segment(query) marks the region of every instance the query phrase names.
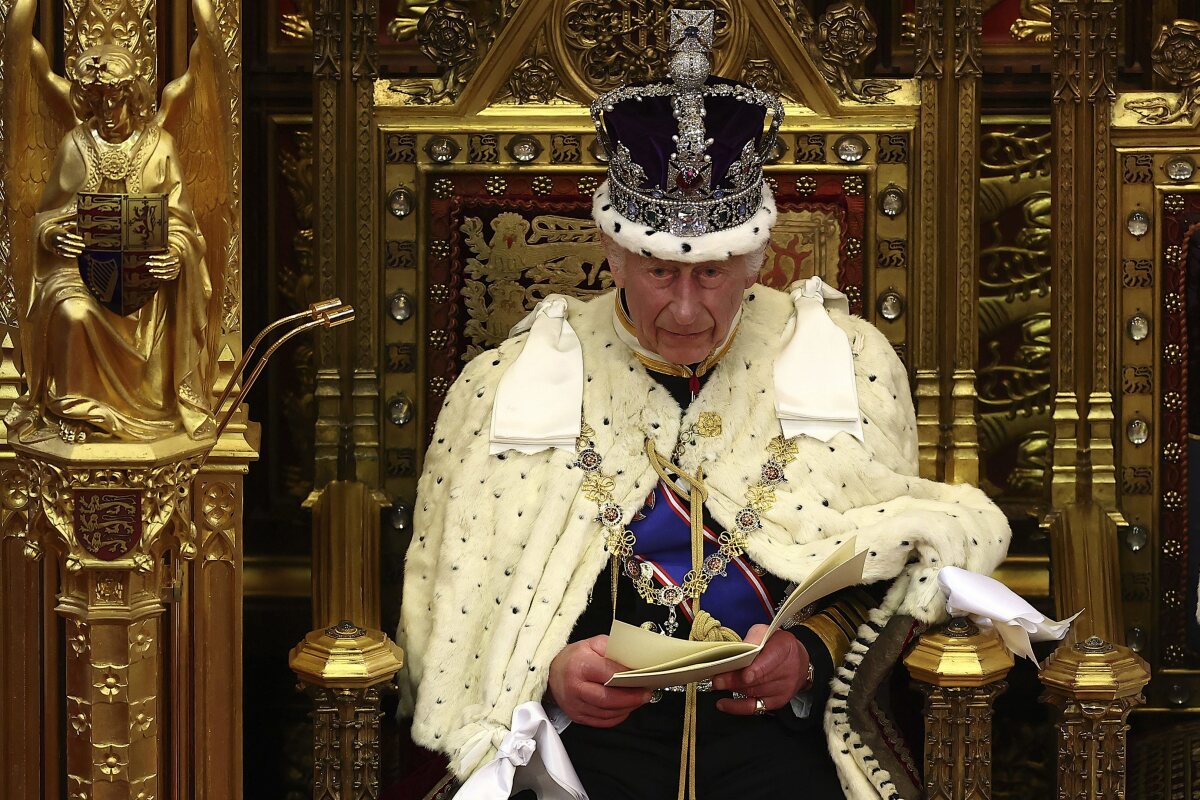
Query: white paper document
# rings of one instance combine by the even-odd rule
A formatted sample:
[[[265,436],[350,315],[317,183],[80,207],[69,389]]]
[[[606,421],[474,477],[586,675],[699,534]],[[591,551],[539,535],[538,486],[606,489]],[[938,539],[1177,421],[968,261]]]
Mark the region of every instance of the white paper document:
[[[665,636],[615,620],[609,635],[606,657],[627,667],[626,671],[615,673],[605,685],[621,687],[660,688],[695,682],[748,666],[775,632],[809,605],[839,590],[861,583],[867,552],[855,552],[855,541],[852,536],[827,557],[792,593],[782,605],[759,644],[740,642],[696,642]]]

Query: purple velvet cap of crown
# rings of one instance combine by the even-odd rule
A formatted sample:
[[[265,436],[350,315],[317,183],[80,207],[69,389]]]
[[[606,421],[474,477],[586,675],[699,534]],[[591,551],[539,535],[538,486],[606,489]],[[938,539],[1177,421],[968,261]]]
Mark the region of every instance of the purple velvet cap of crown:
[[[603,115],[607,134],[614,144],[623,144],[629,151],[633,161],[645,171],[647,183],[639,188],[647,190],[667,189],[669,159],[676,152],[677,146],[672,137],[678,134],[678,123],[673,112],[671,96],[621,101]],[[760,148],[766,117],[766,107],[727,96],[705,95],[705,133],[714,141],[705,152],[712,158],[712,189],[722,188],[726,183],[726,175],[731,165],[739,158],[746,143],[754,140],[756,149]],[[738,82],[710,76],[705,85],[723,84],[741,86]]]

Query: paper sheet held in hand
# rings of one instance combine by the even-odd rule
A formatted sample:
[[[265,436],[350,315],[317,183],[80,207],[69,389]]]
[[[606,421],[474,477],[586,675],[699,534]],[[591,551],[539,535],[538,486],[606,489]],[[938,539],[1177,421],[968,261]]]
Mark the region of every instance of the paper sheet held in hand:
[[[867,551],[855,553],[855,541],[852,536],[827,557],[789,596],[772,621],[761,643],[756,645],[743,642],[695,642],[665,636],[615,620],[610,631],[606,657],[627,666],[627,670],[613,675],[606,685],[622,687],[660,688],[695,682],[720,674],[744,668],[754,660],[770,636],[807,606],[839,590],[861,583]]]

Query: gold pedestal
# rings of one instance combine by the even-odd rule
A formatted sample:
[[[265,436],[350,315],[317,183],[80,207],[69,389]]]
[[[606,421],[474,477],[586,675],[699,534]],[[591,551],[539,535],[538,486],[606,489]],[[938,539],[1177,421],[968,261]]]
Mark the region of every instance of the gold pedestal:
[[[1059,796],[1091,800],[1121,800],[1125,797],[1127,717],[1132,708],[1145,701],[1141,693],[1150,676],[1148,664],[1128,648],[1114,645],[1094,636],[1083,642],[1059,647],[1044,665],[1041,676],[1045,691],[1041,699],[1059,711],[1058,738]]]
[[[256,427],[239,424],[197,475],[211,441],[195,441],[183,434],[154,442],[66,444],[56,438],[32,444],[11,443],[16,456],[2,472],[0,562],[3,573],[0,622],[7,643],[19,632],[21,647],[5,653],[0,676],[6,701],[2,740],[16,769],[2,785],[5,797],[136,798],[194,797],[206,800],[232,800],[241,794],[241,478],[255,452]],[[61,638],[51,608],[65,621]],[[59,733],[65,729],[65,754],[59,754]]]
[[[336,480],[313,497],[313,596],[314,630],[290,652],[289,664],[300,680],[300,687],[313,699],[314,747],[313,797],[327,800],[379,797],[380,694],[403,666],[403,651],[379,630],[378,560],[381,512],[386,505],[385,498],[362,482]],[[360,627],[350,620],[361,621],[367,628]]]
[[[965,619],[954,619],[941,630],[922,636],[917,645],[904,659],[916,686],[925,696],[925,785],[927,800],[991,800],[991,722],[994,699],[1007,688],[1004,679],[1014,663],[1013,657],[992,629],[981,630]]]
[[[172,596],[181,560],[196,553],[196,527],[192,521],[191,487],[202,456],[213,442],[198,442],[182,435],[152,443],[68,445],[56,438],[28,446],[14,442],[21,482],[10,484],[6,503],[26,516],[24,551],[35,559],[51,553],[60,569],[56,612],[65,619],[66,789],[69,796],[99,800],[162,796],[168,788],[162,785],[163,760],[170,751],[163,722],[172,713],[161,694],[164,663],[171,658],[171,629],[163,613]]]
[[[379,796],[380,691],[402,667],[402,650],[380,632],[366,630],[343,620],[336,627],[312,632],[290,652],[289,664],[314,702],[314,763],[313,798],[374,798]]]

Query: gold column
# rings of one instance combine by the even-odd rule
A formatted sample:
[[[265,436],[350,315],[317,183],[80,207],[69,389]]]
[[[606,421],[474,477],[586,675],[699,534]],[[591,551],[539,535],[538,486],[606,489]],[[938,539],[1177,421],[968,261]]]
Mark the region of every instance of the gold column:
[[[1045,691],[1041,699],[1059,710],[1058,739],[1059,797],[1083,800],[1121,800],[1125,797],[1127,717],[1132,708],[1145,701],[1141,693],[1150,677],[1148,664],[1127,648],[1109,644],[1096,636],[1083,642],[1059,647],[1047,661],[1041,673]]]
[[[378,629],[380,621],[378,562],[381,511],[386,507],[386,498],[359,481],[331,481],[313,501],[313,608],[315,629],[290,652],[289,664],[314,703],[314,749],[313,798],[376,798],[379,793],[379,739],[380,689],[392,680],[403,664],[403,651]]]
[[[941,404],[939,313],[939,263],[941,259],[940,168],[942,132],[941,113],[944,104],[943,87],[946,82],[944,66],[945,44],[944,8],[942,0],[917,0],[916,77],[919,81],[921,102],[918,134],[919,152],[919,218],[917,222],[916,250],[917,290],[913,298],[914,318],[920,320],[915,341],[915,399],[918,433],[920,476],[937,480],[942,475]]]
[[[1077,230],[1076,191],[1077,174],[1076,153],[1077,132],[1085,122],[1082,118],[1082,15],[1077,0],[1058,0],[1052,4],[1052,121],[1054,164],[1052,246],[1054,265],[1052,273],[1052,294],[1055,310],[1052,332],[1055,391],[1052,415],[1053,437],[1050,501],[1053,507],[1062,507],[1077,500],[1079,477],[1080,416],[1076,380],[1076,360],[1075,281],[1077,240],[1084,233]],[[1080,205],[1086,205],[1086,198],[1079,196]]]
[[[347,620],[334,627],[311,633],[292,651],[289,664],[314,702],[313,798],[332,800],[378,798],[380,789],[379,752],[380,687],[392,680],[402,665],[402,651],[381,632],[364,630]]]
[[[1053,327],[1056,390],[1053,413],[1054,442],[1051,487],[1051,504],[1059,508],[1089,495],[1116,515],[1116,489],[1113,444],[1114,423],[1111,375],[1113,324],[1112,294],[1114,269],[1111,122],[1116,86],[1119,0],[1056,0],[1052,7],[1053,63],[1052,87],[1054,148],[1053,229],[1055,323]],[[1086,392],[1086,410],[1081,401]]]
[[[1088,96],[1091,180],[1090,233],[1082,238],[1093,247],[1087,262],[1091,267],[1087,284],[1091,289],[1091,324],[1084,327],[1094,334],[1091,350],[1091,377],[1087,408],[1088,446],[1090,457],[1091,497],[1119,519],[1114,448],[1115,420],[1113,409],[1112,364],[1115,333],[1113,288],[1115,272],[1114,211],[1111,204],[1116,194],[1113,188],[1114,154],[1111,144],[1111,124],[1116,92],[1120,0],[1093,0],[1088,11],[1088,40],[1091,45],[1089,72],[1091,84]]]
[[[1122,521],[1117,507],[1113,442],[1114,426],[1111,374],[1113,327],[1112,289],[1114,269],[1111,122],[1115,93],[1119,0],[1056,0],[1051,9],[1053,42],[1052,123],[1054,142],[1052,247],[1054,260],[1052,300],[1054,304],[1053,347],[1055,394],[1052,416],[1053,437],[1050,501],[1053,512],[1043,521],[1051,535],[1056,608],[1062,616],[1086,607],[1090,632],[1114,641],[1123,641],[1115,526]]]
[[[981,630],[966,619],[956,618],[939,631],[923,635],[916,646],[904,659],[917,689],[925,695],[925,784],[927,800],[991,800],[991,722],[994,699],[1007,688],[1004,679],[1014,663],[1013,657],[993,630]]]
[[[945,288],[945,297],[953,304],[943,319],[954,321],[954,332],[950,339],[952,350],[948,363],[952,365],[950,393],[950,441],[946,461],[945,481],[977,484],[979,479],[975,373],[978,349],[978,288],[979,232],[977,217],[977,198],[980,179],[979,143],[980,132],[982,0],[957,0],[951,4],[952,16],[947,17],[947,36],[952,28],[954,61],[953,82],[954,100],[948,109],[954,135],[946,154],[952,155],[953,179],[945,184],[953,187],[947,211],[947,243],[953,246],[944,265],[949,284]]]
[[[922,476],[956,482],[979,482],[975,374],[978,345],[978,245],[977,200],[979,169],[981,62],[981,0],[947,3],[942,0],[919,0],[916,7],[916,74],[921,90],[919,153],[920,216],[917,222],[917,269],[915,318],[920,320],[915,343],[915,387],[920,467]],[[950,424],[944,433],[943,419]]]
[[[1120,568],[1117,525],[1103,507],[1094,503],[1073,503],[1049,516],[1048,526],[1054,565],[1051,571],[1052,587],[1056,611],[1060,617],[1069,616],[1082,609],[1083,613],[1075,624],[1075,629],[1113,641],[1123,641],[1125,636],[1120,605]]]
[[[349,431],[358,478],[377,486],[381,479],[381,449],[378,350],[381,271],[376,236],[380,223],[375,173],[374,89],[378,71],[378,0],[317,0],[314,7],[316,182],[317,212],[314,228],[321,296],[346,298],[357,310],[357,325],[338,334],[323,333],[317,352],[317,404],[315,485],[320,486],[337,476],[337,459],[344,429]]]
[[[313,520],[313,625],[317,630],[351,619],[373,628],[380,626],[379,548],[381,513],[389,504],[384,496],[361,482],[337,480],[328,483],[311,504]]]
[[[0,796],[14,800],[56,795],[61,762],[57,754],[56,699],[62,695],[56,682],[42,677],[57,674],[56,663],[43,652],[43,640],[57,640],[57,625],[52,614],[46,614],[43,601],[44,585],[54,586],[54,566],[48,562],[38,563],[27,556],[26,524],[27,492],[9,490],[3,493],[3,504],[0,508],[0,586],[4,587],[0,610],[0,700],[4,710],[0,724],[0,752],[4,752],[6,765],[0,780]],[[0,473],[0,485],[7,487],[21,486],[24,482],[14,459],[10,455]],[[55,733],[53,750],[43,747],[43,720]],[[42,706],[48,698],[52,705],[47,709]],[[53,632],[53,638],[45,635],[48,630]]]
[[[196,554],[189,498],[190,485],[206,446],[182,435],[155,444],[65,444],[56,438],[35,446],[16,445],[19,476],[10,475],[5,501],[10,511],[20,512],[26,522],[22,547],[30,558],[53,557],[60,576],[56,609],[65,622],[66,789],[68,794],[100,800],[169,794],[171,740],[162,720],[170,716],[171,683],[163,681],[164,663],[171,652],[171,627],[164,612],[182,561]],[[47,657],[44,667],[56,671]]]
[[[173,661],[164,672],[175,689],[174,708],[176,798],[186,797],[190,786],[196,800],[239,800],[243,787],[243,713],[242,680],[244,531],[243,526],[244,477],[250,460],[256,458],[258,430],[257,425],[229,436],[197,475],[192,486],[192,514],[196,522],[196,558],[184,564],[175,595]]]

